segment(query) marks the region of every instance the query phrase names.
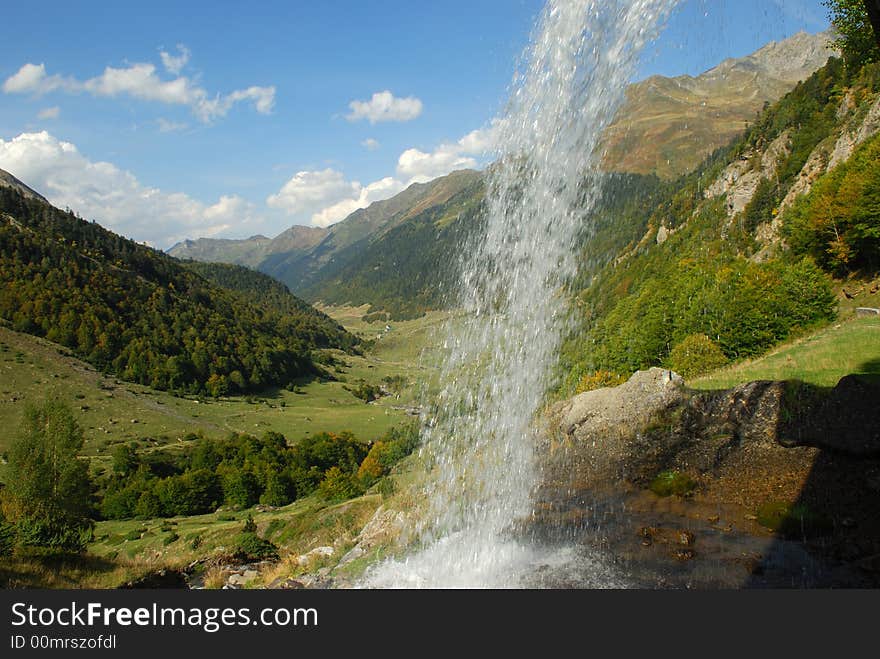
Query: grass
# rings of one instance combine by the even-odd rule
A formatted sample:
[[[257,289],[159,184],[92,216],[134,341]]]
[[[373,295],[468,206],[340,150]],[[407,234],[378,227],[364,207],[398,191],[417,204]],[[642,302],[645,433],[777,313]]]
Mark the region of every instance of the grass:
[[[782,345],[760,358],[739,362],[689,382],[690,386],[699,389],[721,389],[756,380],[797,380],[820,387],[832,387],[846,374],[862,374],[880,376],[880,317],[854,317]]]
[[[6,429],[19,427],[26,403],[50,396],[66,401],[73,409],[87,436],[83,454],[91,460],[93,471],[107,469],[114,444],[136,441],[141,451],[179,450],[189,433],[200,432],[207,437],[225,437],[232,431],[258,434],[270,429],[282,433],[293,443],[315,432],[349,430],[363,440],[375,439],[408,417],[407,409],[418,404],[419,383],[427,381],[433,369],[420,359],[422,351],[446,316],[436,312],[412,321],[370,324],[362,321],[363,308],[330,308],[324,310],[374,344],[362,357],[331,351],[336,363],[327,368],[335,380],[301,382],[294,391],[272,390],[253,397],[231,397],[218,400],[179,396],[120,381],[95,370],[56,344],[0,326],[0,421]],[[281,559],[272,574],[284,577],[300,569],[295,558],[316,547],[331,545],[337,548],[334,563],[353,545],[353,540],[382,502],[391,496],[391,487],[387,493],[373,493],[335,505],[312,495],[275,510],[221,511],[206,515],[168,519],[102,521],[96,524],[95,539],[82,556],[17,553],[0,564],[0,586],[64,588],[80,587],[112,588],[165,568],[182,568],[199,559],[230,553],[250,511],[261,534],[280,548]],[[344,388],[362,382],[379,385],[385,377],[403,376],[407,384],[398,392],[367,405]],[[0,433],[0,454],[7,449],[14,433]],[[223,585],[219,572],[210,579],[213,586]],[[2,481],[5,460],[0,460],[0,477]]]
[[[70,404],[86,434],[84,454],[91,459],[96,472],[107,467],[114,444],[137,441],[141,450],[164,450],[182,446],[184,436],[200,430],[206,437],[226,437],[231,431],[261,434],[269,429],[281,433],[292,443],[317,432],[352,431],[359,439],[374,440],[407,418],[407,409],[417,405],[418,383],[425,380],[429,367],[419,363],[422,346],[427,345],[431,332],[446,316],[436,312],[420,319],[392,323],[392,330],[385,332],[385,323],[364,324],[355,308],[327,309],[331,314],[363,336],[375,339],[382,335],[364,356],[348,355],[339,351],[329,351],[339,362],[328,369],[335,381],[303,381],[292,391],[276,388],[251,397],[206,398],[182,397],[125,382],[100,373],[56,344],[0,326],[0,424],[4,429],[19,427],[26,403],[52,396]],[[402,376],[408,384],[401,391],[368,404],[345,389],[358,383],[381,384],[383,378]],[[0,454],[7,450],[13,434],[0,433]]]

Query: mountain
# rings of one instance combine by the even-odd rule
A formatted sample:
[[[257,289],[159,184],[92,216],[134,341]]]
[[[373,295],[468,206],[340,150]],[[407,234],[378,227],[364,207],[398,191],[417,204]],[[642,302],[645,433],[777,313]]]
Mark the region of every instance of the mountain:
[[[386,233],[423,212],[442,206],[451,198],[481,179],[481,174],[472,170],[461,170],[427,183],[415,183],[390,199],[376,202],[364,209],[358,209],[341,222],[324,229],[295,225],[273,239],[257,236],[245,240],[203,239],[184,241],[173,246],[167,252],[175,258],[236,263],[253,267],[276,278],[289,286],[294,292],[300,292],[324,278],[324,269],[335,273],[340,259],[346,259],[368,245],[382,238]]]
[[[272,240],[260,234],[244,239],[225,239],[203,238],[181,241],[168,249],[168,253],[176,258],[197,260],[207,262],[229,262],[256,268],[266,259],[273,254],[304,254],[319,243],[326,237],[328,230],[323,228],[294,225]]]
[[[17,192],[26,198],[49,203],[44,197],[27,186],[7,171],[0,169],[0,187],[4,187],[13,190]]]
[[[354,212],[341,222],[326,229],[294,226],[272,240],[260,235],[244,240],[201,239],[177,244],[168,253],[179,258],[243,264],[273,276],[310,301],[334,303],[370,304],[400,317],[443,304],[440,288],[461,251],[451,243],[472,233],[474,222],[470,221],[482,198],[482,174],[466,170],[410,187],[394,197]],[[800,33],[784,41],[770,43],[748,57],[727,60],[699,76],[653,77],[629,87],[627,101],[605,136],[605,170],[649,176],[645,179],[617,178],[610,187],[614,196],[624,185],[634,199],[654,198],[660,183],[650,179],[655,175],[669,181],[696,168],[709,154],[741,134],[763,109],[823,65],[833,52],[827,45],[829,35]],[[592,242],[590,260],[600,265],[634,236],[622,230],[612,234],[601,231]],[[612,199],[597,213],[599,226],[622,213],[631,220],[638,215],[633,203]],[[469,220],[468,226],[452,226],[459,217]],[[632,231],[641,224],[630,220],[624,222]]]
[[[318,373],[310,355],[315,348],[354,349],[358,340],[325,315],[298,299],[271,278],[238,266],[222,266],[224,272],[206,271],[200,272],[163,253],[117,235],[93,223],[55,208],[30,189],[21,190],[11,175],[0,170],[0,285],[0,318],[17,330],[43,337],[71,349],[80,358],[123,379],[162,389],[215,395],[287,385],[301,377]]]
[[[866,301],[880,290],[875,278],[880,270],[880,222],[876,192],[880,187],[880,64],[868,65],[860,71],[848,71],[840,59],[834,58],[773,105],[766,107],[744,134],[705,160],[694,171],[660,187],[658,195],[627,225],[642,234],[599,269],[584,272],[572,287],[581,317],[581,328],[567,340],[562,361],[567,391],[583,390],[651,366],[663,366],[692,377],[737,359],[760,355],[779,342],[835,318],[839,309],[834,290],[843,286],[864,291]]]
[[[429,196],[422,196],[418,204],[403,206],[379,235],[373,234],[342,249],[306,282],[301,294],[307,299],[331,304],[372,305],[373,311],[386,310],[394,320],[419,316],[427,310],[445,307],[444,292],[448,290],[460,258],[474,232],[481,226],[481,211],[484,194],[484,178],[471,171],[460,171],[437,180]]]
[[[774,102],[826,63],[836,52],[827,44],[833,36],[828,32],[813,35],[802,32],[780,42],[772,42],[747,57],[726,60],[717,66],[696,77],[686,75],[672,78],[653,76],[628,88],[626,102],[607,131],[604,143],[606,168],[612,171],[654,173],[667,179],[691,171],[708,155],[744,131],[766,104]]]

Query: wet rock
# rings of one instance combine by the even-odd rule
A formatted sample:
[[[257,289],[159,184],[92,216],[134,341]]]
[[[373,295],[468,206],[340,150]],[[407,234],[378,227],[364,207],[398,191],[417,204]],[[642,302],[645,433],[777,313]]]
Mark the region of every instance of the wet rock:
[[[689,561],[695,557],[695,552],[690,549],[679,549],[674,554],[675,558],[680,561]]]

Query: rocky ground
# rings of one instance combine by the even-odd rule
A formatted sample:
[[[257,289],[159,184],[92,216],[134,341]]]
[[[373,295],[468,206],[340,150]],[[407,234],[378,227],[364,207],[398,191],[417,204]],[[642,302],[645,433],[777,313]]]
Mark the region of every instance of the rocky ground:
[[[849,375],[830,391],[790,382],[753,382],[720,392],[689,391],[679,376],[659,368],[637,373],[622,386],[585,393],[551,408],[543,481],[531,530],[540,538],[564,537],[605,551],[626,572],[632,584],[650,587],[875,587],[880,585],[880,390],[874,381]]]

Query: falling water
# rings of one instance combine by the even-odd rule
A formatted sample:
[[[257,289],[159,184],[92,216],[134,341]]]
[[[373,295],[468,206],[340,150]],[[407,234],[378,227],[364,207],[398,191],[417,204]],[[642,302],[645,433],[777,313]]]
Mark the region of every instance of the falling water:
[[[369,586],[466,587],[500,587],[524,585],[523,577],[539,562],[569,561],[567,555],[548,557],[511,532],[514,524],[531,513],[531,495],[536,482],[534,419],[549,385],[567,315],[564,287],[576,271],[576,243],[600,194],[597,148],[602,132],[615,115],[644,46],[655,37],[677,0],[548,0],[526,54],[524,70],[516,76],[506,114],[495,123],[498,149],[495,165],[487,173],[486,230],[464,259],[458,294],[464,318],[451,321],[442,371],[443,386],[424,429],[424,447],[431,467],[418,551],[404,560],[387,562],[371,572]],[[590,586],[609,585],[610,573],[598,565],[580,566],[594,575]]]

